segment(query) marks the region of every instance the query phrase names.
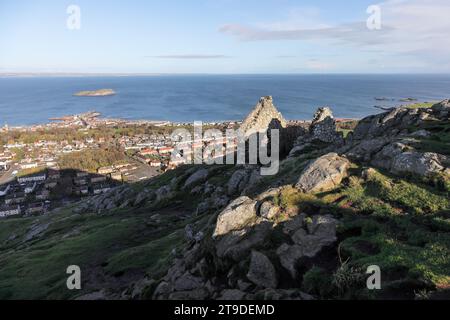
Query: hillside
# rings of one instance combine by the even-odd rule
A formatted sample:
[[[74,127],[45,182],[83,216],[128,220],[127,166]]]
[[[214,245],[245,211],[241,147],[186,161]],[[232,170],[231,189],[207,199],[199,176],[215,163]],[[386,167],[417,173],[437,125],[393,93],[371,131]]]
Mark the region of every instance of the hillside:
[[[184,166],[147,181],[119,187],[108,193],[40,217],[14,218],[0,221],[0,299],[324,299],[450,299],[450,102],[446,100],[429,108],[401,108],[362,119],[354,130],[347,130],[345,140],[329,108],[320,108],[309,127],[287,144],[293,146],[275,176],[260,176],[258,165],[233,166],[225,165]],[[73,264],[81,266],[83,290],[70,292],[66,287],[66,267]],[[381,290],[367,290],[365,269],[371,265],[379,265],[382,276]],[[264,104],[262,100],[251,115],[252,131],[262,131],[254,125],[269,122],[256,119]],[[282,120],[282,138],[292,134]]]

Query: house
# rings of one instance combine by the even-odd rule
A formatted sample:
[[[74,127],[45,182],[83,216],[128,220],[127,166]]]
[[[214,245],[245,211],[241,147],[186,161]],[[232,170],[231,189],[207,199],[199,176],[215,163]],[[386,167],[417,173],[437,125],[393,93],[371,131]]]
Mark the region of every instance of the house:
[[[38,167],[38,163],[36,162],[32,163],[24,163],[20,165],[22,170],[31,169],[37,168]]]
[[[9,186],[8,184],[4,190],[0,190],[0,197],[3,196],[7,195],[9,191],[11,188],[10,184]]]
[[[109,167],[103,167],[99,168],[97,172],[100,174],[105,174],[103,175],[109,174],[113,172],[114,172],[114,168],[111,166],[107,166]]]
[[[74,184],[78,186],[85,185],[88,183],[87,178],[77,178],[75,179],[74,180]]]
[[[124,164],[120,164],[114,165],[114,168],[118,170],[126,167],[130,165],[127,163],[122,163]]]
[[[27,214],[32,214],[43,213],[45,209],[44,207],[44,203],[42,202],[38,203],[36,203],[30,204],[27,210]]]
[[[94,195],[96,195],[108,192],[108,191],[112,189],[110,187],[106,185],[99,184],[92,187]]]
[[[90,178],[92,184],[97,183],[103,182],[107,180],[107,177],[105,176],[93,176],[92,178],[91,176],[91,180]]]
[[[8,169],[8,164],[4,161],[0,161],[0,171],[5,170],[3,171],[7,171]]]
[[[161,154],[169,154],[173,152],[174,150],[174,148],[172,147],[162,147],[158,149],[160,155]]]
[[[146,156],[158,155],[159,154],[157,150],[151,148],[147,148],[140,151],[140,153],[141,155]]]
[[[111,179],[114,180],[118,181],[122,181],[122,173],[120,172],[115,172],[111,174]]]
[[[3,218],[15,215],[17,215],[21,214],[21,210],[20,206],[16,206],[18,207],[6,207],[0,208],[0,218]]]
[[[48,200],[50,196],[50,192],[48,190],[44,189],[43,189],[39,191],[37,191],[35,196],[36,200]]]
[[[81,171],[76,173],[76,177],[79,178],[87,177],[89,174],[88,172]]]
[[[11,194],[5,197],[5,204],[8,205],[19,204],[25,202],[26,198],[25,194],[24,192],[21,192],[17,193]]]
[[[53,180],[53,181],[51,180],[45,183],[45,188],[48,189],[52,189],[56,187],[58,183],[57,181]]]
[[[150,161],[149,164],[151,167],[160,167],[162,166],[162,162],[160,161]]]
[[[25,194],[29,194],[34,192],[36,188],[37,185],[35,181],[34,183],[30,183],[25,186],[24,190]]]
[[[61,177],[61,175],[59,171],[55,170],[48,170],[48,178],[51,180],[59,180]]]
[[[17,180],[20,183],[36,182],[40,182],[45,181],[47,177],[46,173],[38,173],[40,174],[36,174],[28,176],[18,177]]]

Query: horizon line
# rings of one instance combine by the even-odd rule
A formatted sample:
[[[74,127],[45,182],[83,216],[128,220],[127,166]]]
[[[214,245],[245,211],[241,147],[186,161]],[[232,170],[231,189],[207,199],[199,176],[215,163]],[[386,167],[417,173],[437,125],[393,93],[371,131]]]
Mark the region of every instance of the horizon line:
[[[185,75],[208,76],[220,75],[225,76],[247,75],[251,76],[277,75],[293,76],[298,75],[450,75],[450,72],[375,72],[377,73],[371,72],[306,72],[286,73],[282,72],[264,73],[204,73],[200,72],[196,73],[151,73],[129,72],[0,72],[0,77],[72,77],[70,76],[83,77],[108,76],[115,77],[140,76],[181,76]]]

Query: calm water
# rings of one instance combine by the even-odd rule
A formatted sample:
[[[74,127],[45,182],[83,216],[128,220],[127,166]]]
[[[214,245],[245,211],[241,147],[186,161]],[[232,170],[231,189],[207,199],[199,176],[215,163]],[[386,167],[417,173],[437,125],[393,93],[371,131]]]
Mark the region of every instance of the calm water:
[[[410,97],[423,101],[443,100],[450,97],[450,75],[256,75],[248,75],[218,76],[201,75],[195,76],[104,77],[64,77],[0,78],[0,124],[25,125],[48,122],[48,118],[94,110],[101,112],[106,117],[117,117],[129,119],[138,119],[184,121],[201,120],[205,121],[242,119],[251,109],[261,96],[272,95],[276,105],[287,119],[310,119],[317,107],[326,105],[332,107],[336,117],[357,118],[380,112],[374,105],[400,105],[399,99]],[[117,92],[117,96],[105,97],[72,97],[73,93],[83,90],[92,90],[110,87]],[[376,101],[374,97],[387,97],[396,101]]]

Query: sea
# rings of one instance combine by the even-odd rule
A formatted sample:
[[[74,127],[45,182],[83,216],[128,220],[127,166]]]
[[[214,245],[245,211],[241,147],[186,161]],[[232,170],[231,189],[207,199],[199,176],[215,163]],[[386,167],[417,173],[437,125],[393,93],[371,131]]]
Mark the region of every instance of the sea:
[[[249,113],[261,97],[269,95],[273,96],[274,104],[288,120],[304,120],[311,119],[316,109],[322,106],[330,106],[337,118],[359,118],[381,112],[380,107],[392,107],[405,104],[402,99],[410,98],[422,102],[439,101],[450,97],[450,75],[401,75],[322,74],[318,75],[167,75],[133,76],[28,76],[0,76],[0,126],[7,124],[11,126],[30,125],[48,123],[51,118],[97,110],[106,118],[184,122],[201,121],[208,122],[234,120],[241,120]],[[75,97],[74,93],[85,90],[97,90],[99,89],[113,89],[117,95],[104,97]]]

